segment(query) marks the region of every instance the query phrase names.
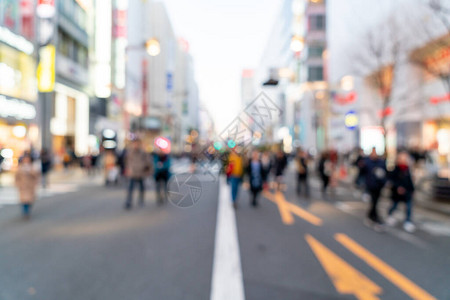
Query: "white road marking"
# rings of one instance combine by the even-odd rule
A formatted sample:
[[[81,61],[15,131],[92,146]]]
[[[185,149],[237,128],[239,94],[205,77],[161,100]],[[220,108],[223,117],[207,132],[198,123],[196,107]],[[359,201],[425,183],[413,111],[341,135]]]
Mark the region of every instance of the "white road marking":
[[[219,198],[215,239],[215,250],[214,255],[211,294],[210,300],[245,300],[244,288],[237,231],[235,213],[232,206],[230,189],[221,178]]]

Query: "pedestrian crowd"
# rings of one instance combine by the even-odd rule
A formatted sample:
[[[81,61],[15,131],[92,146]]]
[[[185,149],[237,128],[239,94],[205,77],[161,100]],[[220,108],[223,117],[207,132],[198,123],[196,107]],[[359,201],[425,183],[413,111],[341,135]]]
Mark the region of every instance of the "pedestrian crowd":
[[[366,218],[364,223],[378,231],[383,230],[385,224],[389,226],[395,226],[398,220],[392,215],[402,203],[405,207],[405,215],[403,227],[406,232],[414,232],[416,228],[412,220],[414,185],[412,167],[414,157],[409,153],[403,150],[398,152],[394,165],[388,168],[386,156],[378,155],[374,147],[370,154],[366,155],[361,148],[351,155],[341,155],[336,151],[332,150],[319,153],[317,160],[303,149],[299,149],[294,155],[288,155],[281,150],[273,151],[264,151],[254,150],[244,153],[238,150],[234,150],[229,153],[224,171],[227,177],[227,181],[231,187],[231,197],[233,206],[237,208],[239,190],[243,183],[247,182],[250,195],[250,204],[254,207],[258,206],[258,198],[261,191],[270,189],[271,185],[277,191],[281,191],[284,181],[285,172],[289,164],[295,164],[296,182],[295,191],[298,196],[303,194],[306,198],[310,198],[310,190],[309,177],[315,163],[317,176],[321,182],[321,190],[325,198],[338,185],[341,178],[348,176],[347,164],[358,170],[354,182],[354,187],[361,192],[361,198],[369,199],[369,205]],[[388,192],[391,202],[389,209],[386,213],[387,217],[384,221],[380,216],[378,204],[384,192]]]
[[[401,150],[396,157],[395,164],[388,168],[386,157],[378,155],[374,147],[368,156],[360,149],[352,155],[339,155],[337,151],[325,151],[319,155],[317,160],[303,149],[298,149],[294,155],[289,155],[280,149],[273,151],[256,149],[244,153],[237,148],[228,152],[223,169],[231,189],[231,197],[233,205],[237,209],[239,193],[242,183],[246,182],[250,195],[250,204],[256,208],[261,191],[272,189],[283,191],[286,170],[291,162],[295,167],[296,194],[310,198],[310,187],[309,180],[312,168],[321,182],[321,190],[325,198],[330,191],[338,185],[339,178],[348,175],[344,164],[350,164],[358,170],[354,182],[355,188],[361,190],[363,199],[368,198],[370,203],[365,224],[377,230],[382,230],[384,225],[394,226],[396,222],[394,214],[400,204],[404,204],[405,208],[404,229],[409,232],[415,231],[416,227],[412,221],[414,184],[411,168],[413,159],[409,153]],[[103,149],[101,155],[88,154],[78,159],[69,150],[64,157],[63,166],[66,170],[77,160],[89,175],[97,173],[99,160],[103,162],[105,186],[126,181],[127,187],[124,208],[129,211],[133,206],[133,192],[138,187],[138,205],[143,206],[145,202],[145,183],[148,178],[154,178],[157,203],[162,204],[168,200],[168,184],[171,174],[171,154],[156,146],[154,153],[145,152],[141,139],[135,139],[118,155],[115,150]],[[48,175],[53,166],[52,154],[44,148],[39,155],[28,150],[20,159],[15,178],[24,217],[29,218],[36,195],[36,190],[40,181],[44,189],[48,186]],[[380,217],[378,205],[385,190],[389,191],[391,202],[385,221]],[[33,161],[40,157],[40,171]]]
[[[139,193],[138,204],[143,207],[145,198],[145,183],[148,178],[153,177],[155,184],[157,203],[162,204],[168,200],[168,182],[170,177],[171,155],[157,146],[153,153],[145,152],[141,139],[130,140],[129,146],[119,153],[114,149],[102,149],[101,153],[96,155],[89,153],[82,157],[78,157],[68,149],[63,156],[61,166],[64,172],[68,172],[71,168],[80,167],[89,175],[101,174],[102,167],[105,186],[117,185],[121,182],[127,182],[127,191],[124,204],[126,211],[133,207],[133,192],[137,186]],[[17,169],[15,173],[15,184],[17,188],[24,219],[30,219],[31,211],[37,195],[37,189],[40,183],[45,190],[49,185],[49,172],[55,168],[55,162],[50,150],[44,149],[39,153],[32,151],[25,151],[19,159]]]

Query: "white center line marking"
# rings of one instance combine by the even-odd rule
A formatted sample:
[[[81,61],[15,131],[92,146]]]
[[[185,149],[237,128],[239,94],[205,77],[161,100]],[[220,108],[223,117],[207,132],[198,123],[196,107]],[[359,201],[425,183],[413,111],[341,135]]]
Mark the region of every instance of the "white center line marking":
[[[232,207],[230,188],[222,178],[221,180],[219,198],[215,239],[215,248],[213,266],[211,294],[210,300],[245,300],[242,270],[241,267],[240,254],[237,231],[235,213]]]

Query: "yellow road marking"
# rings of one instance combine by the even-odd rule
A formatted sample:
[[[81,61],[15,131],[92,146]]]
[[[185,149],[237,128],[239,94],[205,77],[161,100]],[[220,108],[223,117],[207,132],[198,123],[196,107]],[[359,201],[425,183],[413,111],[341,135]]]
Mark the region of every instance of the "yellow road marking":
[[[374,269],[395,285],[405,293],[413,299],[427,300],[436,299],[424,290],[419,287],[407,278],[390,266],[374,255],[366,249],[344,234],[336,234],[335,239]]]
[[[316,216],[312,214],[298,206],[292,203],[287,201],[284,196],[282,192],[277,192],[273,194],[267,191],[266,190],[263,194],[265,197],[276,204],[277,204],[280,214],[282,220],[285,225],[292,225],[295,221],[295,220],[292,214],[294,214],[308,222],[314,225],[318,226],[322,226],[322,220]]]
[[[364,275],[350,265],[310,235],[308,233],[305,237],[308,243],[324,269],[332,281],[337,291],[341,294],[347,294],[354,295],[357,299],[364,300],[379,300],[378,295],[382,293],[383,289]]]

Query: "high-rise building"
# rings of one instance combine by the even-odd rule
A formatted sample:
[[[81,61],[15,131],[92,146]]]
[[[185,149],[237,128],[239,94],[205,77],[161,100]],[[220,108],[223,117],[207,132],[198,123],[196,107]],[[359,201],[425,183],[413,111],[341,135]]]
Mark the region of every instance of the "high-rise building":
[[[278,124],[272,130],[272,142],[282,142],[286,151],[292,151],[294,146],[300,146],[306,149],[317,150],[324,149],[327,145],[328,95],[328,86],[326,80],[326,49],[327,45],[326,24],[326,0],[284,0],[279,14],[272,31],[255,77],[257,84],[262,85],[262,89],[283,111]]]
[[[93,95],[89,72],[90,60],[89,52],[92,32],[91,27],[93,15],[93,2],[86,0],[62,0],[57,2],[56,10],[54,36],[53,42],[56,49],[55,74],[56,72],[54,91],[49,93],[51,105],[45,105],[45,119],[49,120],[48,124],[42,123],[44,129],[50,128],[51,139],[52,151],[58,157],[62,157],[66,151],[73,152],[77,155],[83,155],[89,152],[89,125],[90,99]]]

